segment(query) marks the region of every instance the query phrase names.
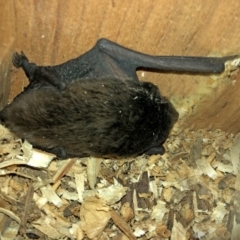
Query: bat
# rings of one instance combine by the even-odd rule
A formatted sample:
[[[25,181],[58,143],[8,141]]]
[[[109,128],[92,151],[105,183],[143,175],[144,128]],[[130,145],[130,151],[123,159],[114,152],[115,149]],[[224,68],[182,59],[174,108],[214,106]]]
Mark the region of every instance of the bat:
[[[178,117],[178,113],[172,104],[166,97],[162,96],[157,86],[150,82],[139,81],[135,71],[142,69],[146,69],[150,71],[169,71],[193,73],[220,73],[224,71],[226,61],[233,59],[237,56],[229,56],[220,58],[210,57],[157,56],[152,56],[129,49],[105,39],[99,39],[95,46],[84,54],[59,65],[51,66],[38,66],[34,63],[31,63],[23,52],[13,54],[13,65],[18,68],[22,68],[29,80],[28,86],[9,104],[0,111],[0,122],[21,138],[26,139],[35,147],[55,154],[58,158],[95,156],[103,158],[136,156],[142,154],[163,154],[165,150],[163,145]]]

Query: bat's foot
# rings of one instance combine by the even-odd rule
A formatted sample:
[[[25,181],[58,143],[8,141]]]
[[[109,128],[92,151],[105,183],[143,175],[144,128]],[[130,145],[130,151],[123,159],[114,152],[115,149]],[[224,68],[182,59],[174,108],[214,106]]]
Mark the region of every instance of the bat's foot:
[[[29,63],[29,61],[27,57],[26,56],[22,50],[20,54],[16,52],[13,54],[12,61],[13,65],[17,68],[23,67],[25,65]]]
[[[158,146],[160,147],[155,147],[151,148],[144,153],[144,154],[149,155],[159,154],[162,155],[165,153],[165,148],[162,146]]]
[[[37,67],[35,63],[30,63],[28,59],[22,50],[20,54],[16,52],[13,54],[12,61],[13,65],[17,68],[23,68],[24,71],[26,75],[29,79],[30,83],[34,78],[34,72],[36,68]]]
[[[46,151],[54,154],[60,159],[65,159],[67,158],[67,154],[65,150],[66,149],[64,149],[61,147],[54,147],[56,148],[49,149],[45,149]]]

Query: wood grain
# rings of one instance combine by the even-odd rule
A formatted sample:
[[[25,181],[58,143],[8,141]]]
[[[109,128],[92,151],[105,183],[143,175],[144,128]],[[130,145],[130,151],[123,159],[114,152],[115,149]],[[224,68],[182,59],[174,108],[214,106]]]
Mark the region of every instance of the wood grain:
[[[14,19],[13,5],[12,1],[0,1],[0,7],[1,11],[0,18],[0,110],[6,103],[9,95],[11,83],[11,63],[12,49],[14,42],[14,23],[13,19]]]

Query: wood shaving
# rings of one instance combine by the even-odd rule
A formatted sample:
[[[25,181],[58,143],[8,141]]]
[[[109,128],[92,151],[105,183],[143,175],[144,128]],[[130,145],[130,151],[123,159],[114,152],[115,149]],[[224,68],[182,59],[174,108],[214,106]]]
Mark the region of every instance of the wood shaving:
[[[166,151],[165,155],[141,156],[125,159],[109,159],[91,158],[56,160],[53,155],[36,150],[26,141],[22,141],[0,125],[0,213],[1,239],[91,239],[105,240],[109,239],[169,239],[173,240],[186,239],[238,239],[240,232],[240,137],[219,130],[211,131],[203,130],[193,131],[189,129],[174,131],[165,144]]]

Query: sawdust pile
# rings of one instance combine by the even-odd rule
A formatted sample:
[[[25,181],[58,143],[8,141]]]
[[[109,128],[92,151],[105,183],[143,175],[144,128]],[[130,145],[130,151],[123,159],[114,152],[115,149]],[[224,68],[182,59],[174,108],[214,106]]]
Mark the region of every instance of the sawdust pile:
[[[165,144],[166,152],[163,156],[155,155],[148,157],[143,155],[136,158],[115,160],[109,159],[87,158],[79,159],[55,160],[53,155],[41,152],[32,148],[28,142],[18,139],[0,125],[0,182],[1,186],[0,197],[0,239],[99,239],[103,240],[112,239],[118,240],[131,239],[169,239],[173,240],[186,239],[238,239],[240,231],[240,137],[225,133],[219,130],[210,132],[205,130],[195,132],[188,129],[175,135],[171,135]]]

